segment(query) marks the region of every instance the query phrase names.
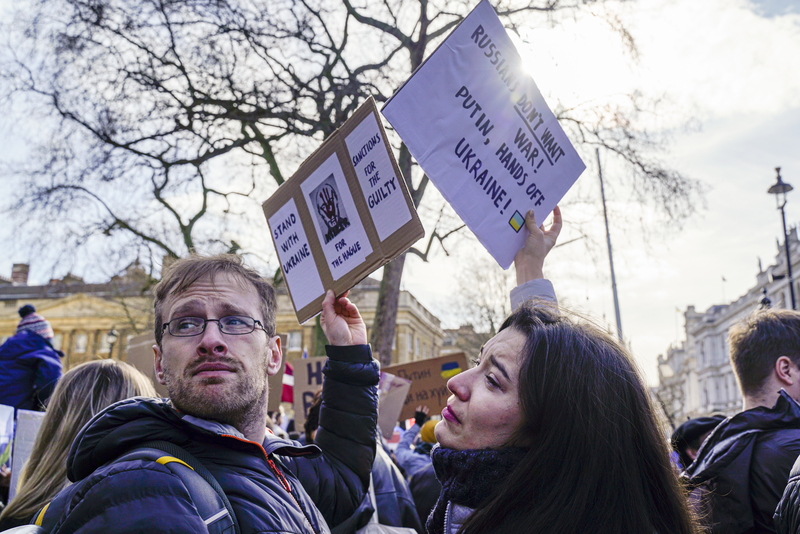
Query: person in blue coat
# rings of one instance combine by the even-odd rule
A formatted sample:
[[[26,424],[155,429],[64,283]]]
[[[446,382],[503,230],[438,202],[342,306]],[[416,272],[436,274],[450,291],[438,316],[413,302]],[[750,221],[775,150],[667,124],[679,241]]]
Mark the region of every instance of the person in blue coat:
[[[54,333],[50,323],[36,311],[32,305],[27,304],[18,310],[21,317],[16,333],[0,346],[0,404],[11,406],[16,409],[39,410],[50,396],[62,374],[62,361],[63,353],[55,349],[51,343]]]

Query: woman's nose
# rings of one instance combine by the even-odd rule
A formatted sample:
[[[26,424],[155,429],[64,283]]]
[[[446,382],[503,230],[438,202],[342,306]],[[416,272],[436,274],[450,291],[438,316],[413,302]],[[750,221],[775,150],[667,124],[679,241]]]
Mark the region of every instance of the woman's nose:
[[[471,374],[474,374],[475,369],[464,371],[450,378],[447,383],[448,390],[456,396],[459,400],[464,401],[469,398],[469,385],[471,381]]]

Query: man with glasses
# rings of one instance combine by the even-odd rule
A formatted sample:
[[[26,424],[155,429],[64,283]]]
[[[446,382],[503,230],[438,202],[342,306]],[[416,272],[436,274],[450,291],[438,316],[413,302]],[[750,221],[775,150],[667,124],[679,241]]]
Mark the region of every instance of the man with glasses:
[[[275,335],[275,295],[272,287],[236,256],[194,257],[175,261],[155,289],[155,368],[157,380],[166,386],[170,399],[130,399],[110,407],[79,432],[68,459],[68,475],[76,483],[60,493],[39,520],[51,532],[209,532],[232,523],[225,513],[204,517],[179,478],[163,463],[140,459],[112,462],[131,449],[153,440],[169,442],[184,448],[210,471],[229,500],[242,532],[326,532],[352,514],[364,497],[375,452],[378,368],[366,343],[366,328],[356,308],[346,297],[336,298],[331,290],[325,297],[321,321],[328,340],[321,422],[315,445],[307,446],[278,438],[267,430],[268,376],[276,374],[282,364],[280,338]]]

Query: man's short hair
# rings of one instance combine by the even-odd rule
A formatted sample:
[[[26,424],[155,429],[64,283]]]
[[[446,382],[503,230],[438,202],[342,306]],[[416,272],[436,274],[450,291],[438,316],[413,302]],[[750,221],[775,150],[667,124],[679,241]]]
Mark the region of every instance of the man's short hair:
[[[244,265],[242,257],[231,254],[222,254],[210,256],[194,255],[177,260],[163,271],[161,281],[154,287],[155,337],[157,344],[161,346],[164,320],[163,313],[164,301],[170,296],[182,294],[201,278],[209,275],[212,284],[217,274],[231,274],[254,286],[260,298],[263,327],[270,338],[275,335],[275,321],[276,299],[273,287],[254,270]]]
[[[778,358],[782,356],[788,356],[796,365],[800,366],[800,313],[792,310],[770,309],[755,312],[731,328],[729,332],[730,359],[743,395],[756,395],[760,393],[772,371]]]

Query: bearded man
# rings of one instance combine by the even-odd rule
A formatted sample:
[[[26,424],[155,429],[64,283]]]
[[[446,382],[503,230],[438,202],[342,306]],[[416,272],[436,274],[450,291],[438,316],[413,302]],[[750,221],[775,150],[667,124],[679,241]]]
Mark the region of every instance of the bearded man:
[[[267,430],[268,376],[278,373],[282,360],[280,339],[275,332],[275,296],[273,288],[236,256],[222,255],[210,257],[194,256],[178,261],[168,268],[155,290],[155,330],[154,363],[157,380],[166,386],[170,399],[129,399],[109,407],[82,429],[72,446],[68,460],[68,476],[75,484],[62,491],[36,520],[50,532],[160,532],[183,533],[210,532],[218,521],[229,520],[224,512],[203,518],[191,492],[162,461],[119,458],[145,442],[164,441],[181,447],[206,467],[227,497],[242,532],[324,533],[351,515],[363,499],[374,457],[379,370],[366,343],[366,328],[355,306],[345,297],[337,298],[329,291],[323,303],[322,325],[329,341],[319,430],[315,445],[307,446],[277,437]]]

